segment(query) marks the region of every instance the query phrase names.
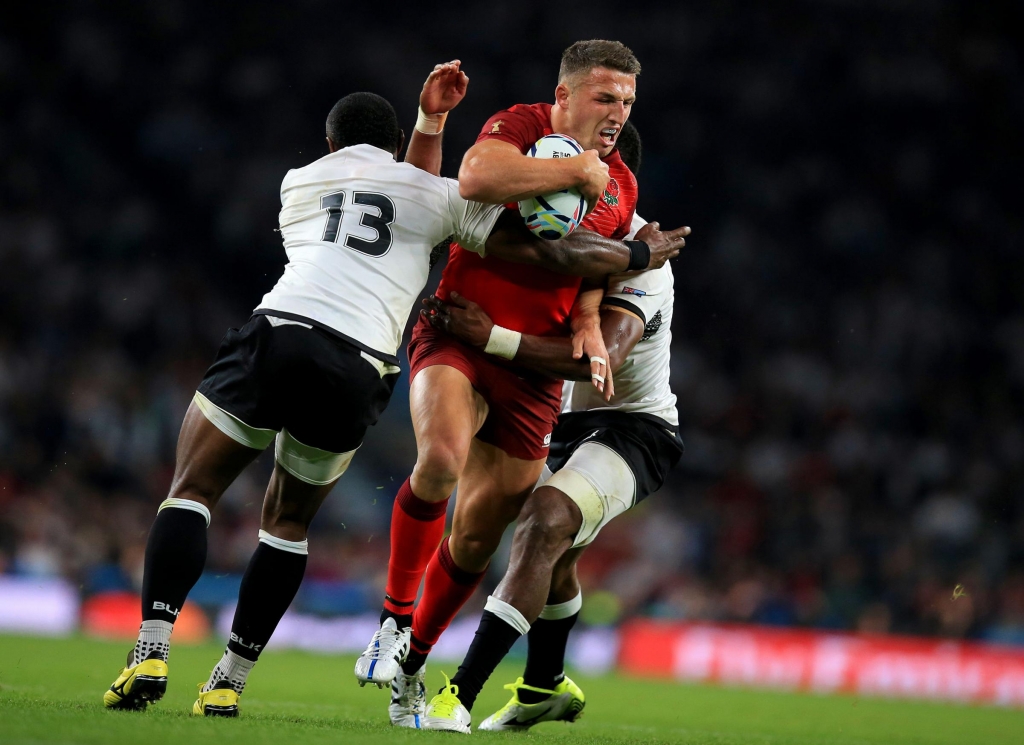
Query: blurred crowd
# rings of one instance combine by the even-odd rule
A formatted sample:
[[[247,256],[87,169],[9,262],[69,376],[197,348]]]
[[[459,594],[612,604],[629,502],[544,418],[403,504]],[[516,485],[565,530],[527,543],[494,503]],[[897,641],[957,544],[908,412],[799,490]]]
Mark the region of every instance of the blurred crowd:
[[[242,324],[285,262],[276,228],[282,175],[326,153],[322,122],[336,98],[358,89],[387,95],[411,130],[419,87],[434,63],[458,56],[471,78],[468,100],[449,118],[444,173],[451,176],[486,116],[512,103],[551,100],[561,50],[576,38],[617,38],[630,45],[644,65],[633,119],[645,141],[639,213],[668,226],[690,224],[695,232],[676,269],[673,375],[687,452],[662,491],[605,530],[580,565],[589,624],[608,624],[636,614],[1024,642],[1024,244],[1018,199],[1024,113],[1021,48],[1007,38],[1014,5],[908,0],[745,2],[593,7],[573,24],[542,23],[543,12],[501,3],[385,21],[370,7],[325,8],[310,2],[226,4],[149,1],[48,4],[0,28],[0,573],[69,577],[87,593],[138,586],[148,526],[169,485],[180,418],[225,329]],[[368,609],[383,591],[391,500],[415,459],[405,381],[314,525],[308,578],[363,587]],[[260,504],[273,457],[266,452],[227,494],[210,527],[209,575],[236,576],[255,546]]]

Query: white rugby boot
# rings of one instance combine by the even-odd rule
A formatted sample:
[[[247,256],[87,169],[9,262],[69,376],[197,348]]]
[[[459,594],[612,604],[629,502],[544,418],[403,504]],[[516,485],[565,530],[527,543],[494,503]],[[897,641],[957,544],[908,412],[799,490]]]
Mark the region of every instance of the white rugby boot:
[[[356,661],[354,673],[361,686],[371,683],[381,688],[391,683],[399,672],[401,664],[405,661],[410,649],[411,629],[398,629],[397,624],[393,618],[387,618],[372,638],[366,649]]]
[[[403,727],[421,729],[426,709],[426,692],[425,681],[426,663],[417,672],[407,676],[401,668],[391,683],[392,698],[389,707],[389,716],[392,725]]]

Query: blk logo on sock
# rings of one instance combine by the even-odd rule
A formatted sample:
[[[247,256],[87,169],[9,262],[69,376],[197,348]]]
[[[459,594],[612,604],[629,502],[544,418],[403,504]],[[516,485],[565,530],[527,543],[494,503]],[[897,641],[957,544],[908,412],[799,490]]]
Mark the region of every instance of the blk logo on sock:
[[[258,652],[261,651],[262,645],[244,642],[244,640],[233,632],[230,632],[230,640],[243,648],[250,649]]]
[[[170,605],[160,601],[155,601],[153,605],[153,610],[164,611],[176,617],[180,614],[180,609],[173,609]]]

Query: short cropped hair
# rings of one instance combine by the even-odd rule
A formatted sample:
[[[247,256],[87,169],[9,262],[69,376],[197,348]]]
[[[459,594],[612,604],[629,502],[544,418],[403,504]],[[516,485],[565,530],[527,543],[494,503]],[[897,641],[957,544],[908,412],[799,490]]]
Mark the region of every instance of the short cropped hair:
[[[634,175],[639,173],[642,157],[642,145],[640,136],[633,122],[627,120],[620,131],[616,142],[616,146],[622,160]]]
[[[366,92],[356,92],[348,95],[338,101],[329,113],[326,124],[326,134],[339,149],[360,144],[368,144],[394,154],[400,148],[402,135],[395,110],[387,100],[377,94]]]
[[[594,67],[602,67],[632,75],[639,75],[641,70],[640,63],[630,49],[620,42],[605,40],[585,40],[576,42],[566,49],[562,56],[558,79],[559,83],[566,83],[571,79],[588,74]]]

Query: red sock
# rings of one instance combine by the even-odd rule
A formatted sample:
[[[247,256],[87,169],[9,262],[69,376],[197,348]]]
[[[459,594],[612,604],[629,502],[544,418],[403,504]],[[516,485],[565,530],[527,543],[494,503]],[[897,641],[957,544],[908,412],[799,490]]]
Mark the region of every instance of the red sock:
[[[445,518],[448,499],[432,503],[421,500],[413,492],[408,478],[399,489],[394,503],[390,530],[391,550],[389,562],[384,609],[399,616],[411,615],[420,584],[428,564],[444,534]]]
[[[427,654],[461,608],[477,588],[486,572],[472,573],[460,569],[452,559],[446,538],[431,558],[427,568],[424,593],[415,610],[412,627],[413,631],[414,647],[421,653]]]

